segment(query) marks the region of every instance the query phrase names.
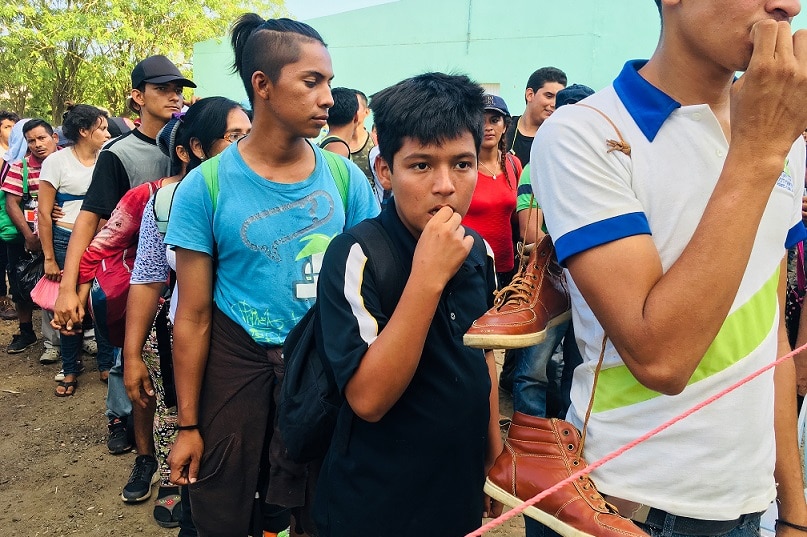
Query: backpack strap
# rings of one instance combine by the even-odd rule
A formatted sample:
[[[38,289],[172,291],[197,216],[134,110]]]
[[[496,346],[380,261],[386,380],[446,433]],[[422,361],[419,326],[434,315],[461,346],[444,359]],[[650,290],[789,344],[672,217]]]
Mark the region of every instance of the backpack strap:
[[[161,234],[166,235],[172,205],[176,190],[180,183],[179,181],[159,188],[154,196],[154,214],[158,230]],[[213,214],[216,211],[219,188],[218,176],[219,154],[202,162],[199,168],[205,182],[211,201]]]
[[[517,190],[521,172],[522,170],[519,161],[517,161],[515,156],[508,152],[505,152],[505,158],[504,175],[508,185],[512,190]],[[515,181],[511,184],[511,171]],[[514,215],[517,213],[514,210]]]
[[[380,294],[381,310],[389,319],[394,312],[407,281],[407,277],[402,268],[396,247],[378,219],[374,218],[365,220],[345,232],[356,240],[366,254]],[[340,407],[336,426],[332,440],[332,444],[337,453],[345,453],[349,442],[354,414],[346,402]],[[324,360],[326,370],[331,368]]]
[[[175,182],[158,189],[154,196],[154,201],[153,208],[156,224],[159,232],[164,236],[167,232],[167,228],[171,209],[176,189],[180,182]]]
[[[378,219],[374,218],[365,220],[345,232],[354,238],[360,245],[367,255],[380,295],[382,312],[389,318],[394,312],[407,281],[407,276],[404,272],[396,247]]]
[[[23,177],[22,186],[22,192],[24,196],[29,193],[28,177],[29,175],[28,165],[27,158],[23,157],[22,162]]]
[[[615,151],[621,152],[631,158],[631,145],[624,139],[620,130],[607,114],[591,105],[580,103],[576,103],[575,106],[578,106],[591,109],[603,117],[611,126],[617,134],[618,140],[610,139],[606,139],[607,153]]]
[[[507,162],[512,168],[515,175],[515,180],[516,184],[518,184],[523,168],[520,163],[516,161],[515,156],[509,152],[505,153]]]
[[[474,240],[474,244],[470,252],[468,257],[477,265],[484,267],[486,263],[487,251],[484,240],[479,233],[474,230],[466,228],[467,235],[472,237]]]
[[[337,136],[328,136],[319,143],[319,147],[324,150],[326,146],[332,143],[343,143],[348,150],[349,155],[352,153],[349,145],[346,141],[341,138]]]
[[[350,180],[350,175],[346,164],[343,157],[339,155],[326,150],[320,151],[328,166],[335,182],[338,191],[342,199],[344,210],[347,217],[348,210],[348,196]]]
[[[11,166],[11,163],[1,158],[0,159],[0,185],[1,187],[4,183]]]
[[[515,154],[515,143],[518,136],[519,136],[518,125],[521,116],[514,116],[512,119],[514,126],[514,132],[513,136],[508,153]]]

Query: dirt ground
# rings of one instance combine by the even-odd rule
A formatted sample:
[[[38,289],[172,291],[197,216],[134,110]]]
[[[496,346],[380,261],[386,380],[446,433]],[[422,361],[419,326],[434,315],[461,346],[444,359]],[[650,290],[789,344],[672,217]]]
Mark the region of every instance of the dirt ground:
[[[75,535],[91,537],[132,535],[160,537],[175,536],[178,530],[163,530],[151,519],[152,500],[135,505],[123,503],[120,498],[121,489],[127,480],[135,457],[135,453],[113,456],[106,449],[106,420],[103,412],[106,387],[98,378],[93,357],[84,356],[86,372],[80,376],[76,396],[60,399],[53,395],[58,364],[44,366],[37,361],[42,351],[41,343],[21,354],[7,355],[4,349],[17,329],[17,321],[0,321],[0,440],[0,535],[21,537]],[[498,536],[523,536],[523,523],[519,517],[488,534]],[[505,395],[502,399],[502,413],[511,413],[511,403]]]

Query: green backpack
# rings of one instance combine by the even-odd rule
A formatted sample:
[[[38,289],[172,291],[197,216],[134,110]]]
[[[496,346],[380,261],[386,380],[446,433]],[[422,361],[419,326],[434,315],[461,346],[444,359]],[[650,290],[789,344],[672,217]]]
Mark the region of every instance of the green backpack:
[[[346,213],[348,208],[348,194],[350,179],[349,172],[344,160],[337,154],[327,151],[321,151],[337,187]],[[154,213],[158,230],[162,235],[166,235],[171,207],[176,189],[181,182],[177,182],[159,189],[155,195],[154,208]],[[212,202],[213,214],[216,210],[219,188],[218,173],[220,154],[205,161],[199,166]]]

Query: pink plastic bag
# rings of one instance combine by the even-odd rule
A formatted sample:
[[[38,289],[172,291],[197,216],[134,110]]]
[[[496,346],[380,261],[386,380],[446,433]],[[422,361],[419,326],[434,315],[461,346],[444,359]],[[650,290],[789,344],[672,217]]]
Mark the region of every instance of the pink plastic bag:
[[[53,311],[59,291],[59,282],[50,280],[44,276],[37,282],[30,294],[33,301],[43,309],[50,311]]]

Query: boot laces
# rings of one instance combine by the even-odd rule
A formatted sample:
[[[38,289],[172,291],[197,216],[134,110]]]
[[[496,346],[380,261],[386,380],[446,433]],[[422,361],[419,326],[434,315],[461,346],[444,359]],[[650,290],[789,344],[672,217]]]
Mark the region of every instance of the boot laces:
[[[589,474],[577,478],[580,485],[580,489],[585,492],[590,500],[592,500],[597,508],[609,511],[613,513],[618,513],[615,507],[609,504],[599,492]],[[588,465],[583,457],[583,448],[585,441],[585,434],[580,434],[578,444],[570,443],[567,445],[567,449],[572,452],[572,465],[576,468],[580,468]]]
[[[527,303],[531,300],[535,286],[529,279],[535,280],[537,277],[524,271],[517,274],[510,283],[495,294],[494,301],[494,306],[498,309],[507,304],[514,304]]]
[[[499,291],[494,293],[494,307],[499,309],[508,304],[517,304],[527,303],[531,300],[535,285],[528,280],[530,279],[534,281],[538,279],[535,274],[527,270],[529,267],[529,254],[526,253],[522,244],[519,244],[519,266],[517,271],[511,282]]]
[[[607,502],[597,489],[593,481],[587,474],[578,478],[581,490],[588,494],[589,499],[593,501],[598,508],[606,510],[616,514],[618,512],[616,508]],[[586,464],[581,459],[580,464]]]

